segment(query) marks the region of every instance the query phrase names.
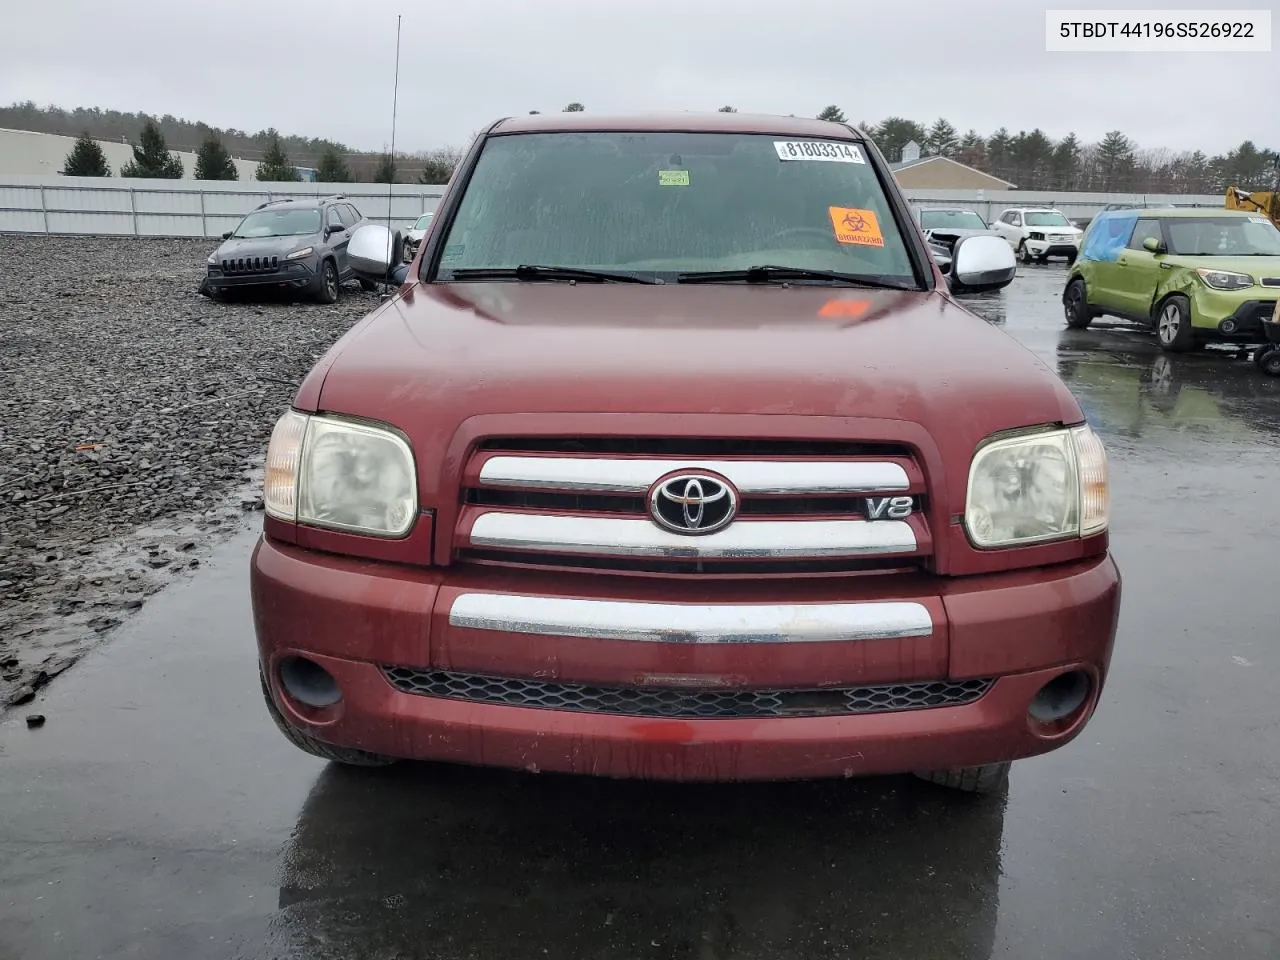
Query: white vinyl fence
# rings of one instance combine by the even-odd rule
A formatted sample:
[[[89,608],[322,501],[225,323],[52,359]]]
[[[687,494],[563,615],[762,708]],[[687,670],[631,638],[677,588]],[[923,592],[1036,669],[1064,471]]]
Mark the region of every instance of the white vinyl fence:
[[[151,180],[49,176],[0,176],[0,233],[214,238],[235,227],[241,217],[263,201],[286,196],[346,195],[367,218],[403,228],[425,212],[435,210],[445,187],[424,185],[337,184]],[[1131,202],[1223,207],[1223,196],[1192,196],[1006,191],[911,189],[904,191],[913,206],[958,206],[977,211],[990,221],[1012,206],[1054,206],[1070,218],[1091,217],[1108,203]]]
[[[215,238],[234,228],[243,216],[264,201],[290,196],[345,195],[368,219],[403,228],[423,213],[434,210],[445,187],[428,185],[340,184],[157,180],[33,176],[0,178],[0,233],[61,234],[104,236]]]

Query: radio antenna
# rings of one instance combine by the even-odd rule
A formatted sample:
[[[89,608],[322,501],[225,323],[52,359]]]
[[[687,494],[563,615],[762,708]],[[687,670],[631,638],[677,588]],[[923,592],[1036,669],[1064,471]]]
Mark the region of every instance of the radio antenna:
[[[388,241],[391,246],[395,247],[395,233],[393,225],[393,204],[396,155],[395,150],[396,122],[397,118],[399,69],[401,38],[401,15],[397,15],[397,21],[395,67],[393,90],[393,106],[391,130],[390,157],[390,175],[388,183],[388,226],[389,232]],[[389,251],[388,262],[394,262],[395,257],[402,252],[393,249]],[[388,285],[384,281],[384,295]]]

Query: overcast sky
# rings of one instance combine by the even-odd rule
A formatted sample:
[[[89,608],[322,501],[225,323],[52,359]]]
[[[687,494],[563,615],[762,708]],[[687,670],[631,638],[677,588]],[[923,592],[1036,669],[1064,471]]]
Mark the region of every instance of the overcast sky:
[[[0,33],[0,101],[139,110],[254,131],[273,125],[286,133],[334,138],[358,149],[386,149],[391,131],[396,15],[403,14],[397,148],[408,150],[464,144],[480,126],[503,115],[556,111],[575,99],[594,112],[715,109],[725,103],[750,112],[811,115],[834,102],[855,122],[899,115],[927,122],[944,115],[961,131],[1041,128],[1056,139],[1074,130],[1087,143],[1118,127],[1142,146],[1222,152],[1245,139],[1280,148],[1280,52],[1231,55],[1045,53],[1045,9],[1089,5],[1015,0],[786,0],[685,0],[681,3],[611,0],[463,0],[408,3],[329,0],[273,4],[240,0],[54,0],[24,5],[8,0]],[[1196,5],[1129,1],[1126,8]],[[1232,6],[1267,8],[1271,0]]]

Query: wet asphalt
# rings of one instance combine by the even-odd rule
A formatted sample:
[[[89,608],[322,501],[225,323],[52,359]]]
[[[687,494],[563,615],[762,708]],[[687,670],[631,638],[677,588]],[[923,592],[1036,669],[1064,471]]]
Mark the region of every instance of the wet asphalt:
[[[1100,711],[1078,740],[1053,754],[1016,763],[1007,799],[971,799],[905,778],[790,785],[692,786],[622,783],[410,765],[373,772],[336,770],[297,752],[272,728],[258,693],[246,580],[252,529],[227,542],[199,576],[158,596],[105,647],[57,680],[38,703],[0,722],[0,960],[83,958],[592,958],[596,960],[763,958],[1256,958],[1280,958],[1280,636],[1274,600],[1280,581],[1280,384],[1227,353],[1163,356],[1148,335],[1124,329],[1063,330],[1060,319],[1061,266],[1022,267],[1014,286],[973,306],[1061,371],[1107,442],[1113,470],[1113,542],[1126,590],[1113,669]],[[25,715],[47,715],[43,728],[27,729]]]

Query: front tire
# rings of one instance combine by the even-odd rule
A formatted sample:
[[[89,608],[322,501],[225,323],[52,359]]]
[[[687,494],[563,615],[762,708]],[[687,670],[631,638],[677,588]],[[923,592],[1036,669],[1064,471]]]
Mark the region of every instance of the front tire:
[[[317,294],[318,301],[325,304],[333,304],[338,301],[340,290],[340,280],[336,264],[331,260],[326,260],[322,263],[320,282]]]
[[[919,773],[915,775],[926,781],[960,791],[974,794],[989,795],[1003,792],[1007,787],[1011,762],[1004,762],[946,770]]]
[[[1069,283],[1064,294],[1064,314],[1067,326],[1071,329],[1087,329],[1096,316],[1088,302],[1087,289],[1083,280],[1077,276]]]
[[[1021,263],[1030,265],[1033,261],[1033,258],[1028,250],[1024,241],[1018,243],[1016,251],[1017,256]]]
[[[1280,347],[1273,346],[1265,351],[1259,351],[1255,358],[1255,363],[1262,372],[1273,377],[1280,377]]]
[[[1194,331],[1191,324],[1191,309],[1189,300],[1183,295],[1173,295],[1161,303],[1158,309],[1156,321],[1156,335],[1161,348],[1169,352],[1176,353],[1185,352],[1191,349],[1194,343]]]
[[[391,765],[396,762],[393,758],[384,757],[363,751],[332,746],[316,739],[295,728],[288,723],[273,700],[265,675],[260,668],[260,683],[267,709],[274,723],[289,741],[304,752],[321,759],[350,766],[367,767],[379,767]]]

